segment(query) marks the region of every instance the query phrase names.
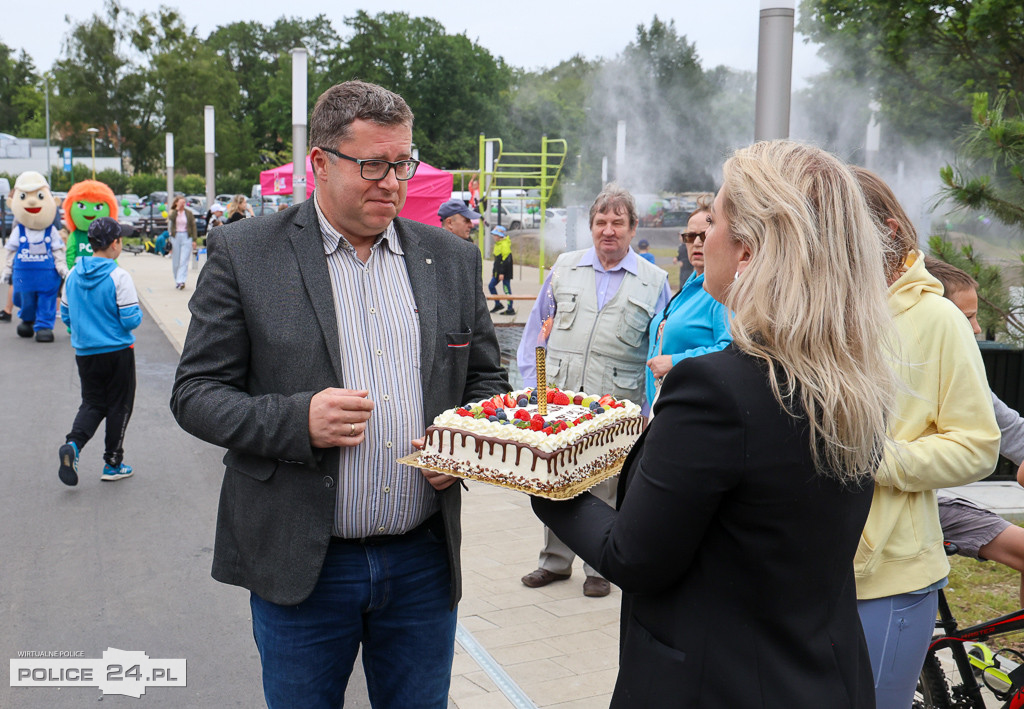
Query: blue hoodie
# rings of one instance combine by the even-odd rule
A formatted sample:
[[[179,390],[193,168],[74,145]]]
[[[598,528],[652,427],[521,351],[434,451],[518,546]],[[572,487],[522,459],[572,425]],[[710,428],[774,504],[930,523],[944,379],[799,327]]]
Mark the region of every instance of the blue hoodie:
[[[124,349],[134,344],[135,338],[131,331],[141,323],[142,315],[136,290],[129,274],[112,259],[93,256],[85,256],[80,258],[67,276],[60,308],[62,321],[71,327],[71,342],[78,355],[93,355]]]

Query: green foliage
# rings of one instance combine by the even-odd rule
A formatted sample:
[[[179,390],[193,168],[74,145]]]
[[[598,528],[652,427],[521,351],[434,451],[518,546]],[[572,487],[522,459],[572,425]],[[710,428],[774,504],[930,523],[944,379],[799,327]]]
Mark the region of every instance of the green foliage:
[[[589,142],[582,149],[583,181],[591,192],[599,183],[601,158],[615,155],[616,127],[618,120],[626,120],[626,144],[628,159],[625,175],[612,175],[613,179],[636,191],[679,191],[714,188],[715,174],[730,146],[749,142],[752,136],[754,94],[752,78],[721,67],[705,73],[694,45],[677,32],[673,21],[666,23],[655,16],[649,26],[638,25],[636,37],[616,59],[606,63],[596,75],[587,105]],[[736,120],[743,128],[735,132]]]
[[[930,138],[949,139],[970,119],[968,95],[978,91],[1007,90],[1019,96],[1024,89],[1024,5],[1017,0],[959,0],[943,3],[919,0],[801,0],[799,30],[814,41],[825,44],[822,53],[835,66],[848,73],[859,85],[873,87],[873,95],[881,102],[883,118],[901,134],[923,141]]]
[[[35,71],[34,64],[23,49],[16,58],[13,49],[0,41],[0,131],[11,133],[23,137],[45,137],[45,128],[43,124],[43,96],[37,85],[41,82]],[[38,135],[38,130],[41,125],[43,129],[43,135]]]
[[[430,18],[414,18],[405,13],[382,13],[372,16],[358,10],[354,17],[346,18],[345,23],[354,30],[354,35],[331,53],[330,74],[337,81],[357,78],[379,84],[401,95],[416,115],[413,138],[423,156],[430,156],[428,161],[439,166],[453,167],[471,165],[477,160],[478,134],[500,135],[504,126],[511,73],[502,60],[462,35],[448,35],[440,23]]]
[[[929,238],[929,248],[932,255],[965,271],[978,282],[979,309],[977,319],[983,331],[989,339],[995,339],[1000,335],[1005,335],[1004,339],[1019,346],[1024,344],[1024,321],[1019,308],[1015,309],[1011,302],[1008,288],[1004,281],[1001,269],[997,266],[985,264],[970,243],[958,247],[938,234]]]
[[[115,194],[122,194],[128,192],[129,179],[128,176],[117,170],[110,169],[106,169],[96,174],[96,179],[108,185]]]
[[[944,184],[943,197],[962,209],[975,209],[990,214],[1004,224],[1015,227],[1024,227],[1024,122],[1019,105],[1007,116],[1007,102],[1015,103],[1011,97],[1002,93],[990,107],[987,93],[977,93],[974,98],[972,114],[973,122],[960,141],[957,166],[947,165],[941,169],[940,176]]]
[[[309,104],[331,84],[355,77],[379,83],[403,95],[416,115],[413,138],[424,160],[446,168],[476,167],[479,133],[502,138],[507,152],[535,152],[543,135],[568,140],[569,152],[561,182],[574,181],[590,195],[599,187],[601,156],[614,154],[616,121],[626,119],[631,189],[677,190],[714,188],[716,168],[730,147],[750,141],[753,118],[753,75],[720,67],[704,71],[693,44],[670,23],[657,18],[637,27],[635,39],[615,59],[590,61],[578,56],[549,69],[518,71],[465,35],[448,33],[439,21],[402,12],[356,12],[344,20],[345,37],[339,36],[327,15],[306,19],[282,17],[273,22],[233,22],[216,29],[205,39],[171,6],[133,12],[123,0],[106,0],[102,10],[81,21],[69,18],[60,59],[50,68],[53,141],[77,150],[91,143],[86,128],[96,127],[96,153],[121,156],[132,177],[129,191],[141,194],[164,189],[165,133],[173,133],[178,180],[205,173],[203,106],[215,106],[217,191],[249,193],[261,170],[291,161],[291,48],[304,45],[309,54]],[[0,129],[38,138],[45,134],[41,83],[27,56],[0,44]],[[54,172],[55,190],[84,178],[81,166],[72,174]]]
[[[125,191],[143,196],[155,191],[162,191],[166,189],[166,175],[153,174],[149,173],[137,173],[129,179],[129,188]]]

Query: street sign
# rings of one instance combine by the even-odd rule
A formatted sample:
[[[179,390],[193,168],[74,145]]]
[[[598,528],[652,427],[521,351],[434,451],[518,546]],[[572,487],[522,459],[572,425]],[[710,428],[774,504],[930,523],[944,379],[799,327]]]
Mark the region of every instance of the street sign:
[[[63,148],[63,172],[72,172],[72,152],[71,148]]]

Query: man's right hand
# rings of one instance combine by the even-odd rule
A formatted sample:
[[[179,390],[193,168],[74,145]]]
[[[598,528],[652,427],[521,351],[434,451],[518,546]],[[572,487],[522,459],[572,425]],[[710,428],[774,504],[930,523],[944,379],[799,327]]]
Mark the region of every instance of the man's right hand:
[[[356,446],[364,440],[366,425],[374,406],[373,402],[367,398],[369,391],[335,388],[329,388],[319,392],[311,398],[309,412],[309,429],[311,445],[316,448],[329,448],[339,446]]]

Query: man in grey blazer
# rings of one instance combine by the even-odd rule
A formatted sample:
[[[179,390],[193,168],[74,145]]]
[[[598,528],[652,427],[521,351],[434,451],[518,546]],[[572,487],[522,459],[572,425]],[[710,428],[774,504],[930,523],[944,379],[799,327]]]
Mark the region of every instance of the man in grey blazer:
[[[269,707],[338,707],[360,644],[371,701],[375,707],[446,707],[459,595],[460,489],[453,478],[396,464],[440,411],[509,390],[481,284],[481,256],[472,244],[438,228],[396,218],[417,164],[411,157],[412,114],[402,98],[376,85],[353,81],[334,86],[319,97],[310,120],[310,155],[317,185],[312,199],[279,213],[218,228],[209,235],[207,260],[190,305],[192,316],[170,404],[178,423],[191,434],[227,449],[213,561],[213,578],[250,589],[254,636],[262,659],[264,692]]]

